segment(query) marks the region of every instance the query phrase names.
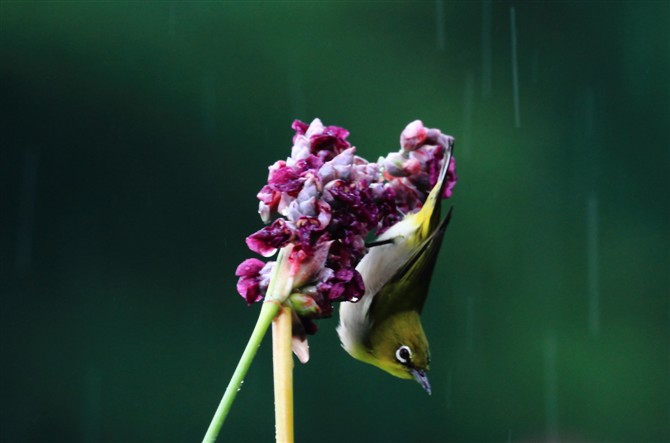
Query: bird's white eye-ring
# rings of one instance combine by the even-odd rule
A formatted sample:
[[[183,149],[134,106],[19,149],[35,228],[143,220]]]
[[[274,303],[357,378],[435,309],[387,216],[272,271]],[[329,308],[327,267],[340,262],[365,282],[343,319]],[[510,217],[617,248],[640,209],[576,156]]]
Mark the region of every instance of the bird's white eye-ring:
[[[408,346],[404,345],[397,349],[395,354],[396,358],[400,363],[404,364],[408,363],[411,359],[412,354],[410,349]]]

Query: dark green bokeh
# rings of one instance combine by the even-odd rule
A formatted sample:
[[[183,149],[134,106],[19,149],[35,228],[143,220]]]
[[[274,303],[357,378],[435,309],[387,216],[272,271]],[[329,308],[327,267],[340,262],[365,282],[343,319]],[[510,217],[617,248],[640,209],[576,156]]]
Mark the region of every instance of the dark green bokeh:
[[[261,227],[255,195],[265,180],[269,164],[289,154],[293,118],[345,126],[362,155],[372,160],[398,147],[399,132],[416,117],[456,137],[460,181],[453,200],[455,209],[425,311],[425,326],[433,348],[430,398],[414,383],[399,380],[351,359],[341,350],[334,330],[337,318],[320,321],[320,332],[310,340],[312,361],[295,369],[296,433],[298,441],[620,441],[670,441],[670,8],[667,2],[518,3],[498,2],[187,3],[83,2],[26,3],[0,2],[0,175],[2,187],[0,269],[1,441],[106,442],[197,441],[201,439],[254,323],[259,307],[247,308],[235,291],[234,268],[248,256],[243,237]],[[262,346],[224,428],[221,441],[269,441],[274,435],[270,346]],[[515,117],[511,15],[516,23],[519,120]]]

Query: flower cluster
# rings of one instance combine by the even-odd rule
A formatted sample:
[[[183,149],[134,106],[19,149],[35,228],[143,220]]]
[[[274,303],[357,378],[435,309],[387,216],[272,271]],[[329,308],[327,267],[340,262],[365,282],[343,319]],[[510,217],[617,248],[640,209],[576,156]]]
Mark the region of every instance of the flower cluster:
[[[436,129],[426,129],[419,120],[409,124],[401,135],[401,151],[379,159],[378,163],[371,163],[356,155],[356,149],[347,140],[349,131],[335,126],[324,126],[318,118],[309,125],[296,120],[292,126],[295,131],[291,156],[270,166],[267,184],[258,193],[260,215],[267,226],[248,237],[245,241],[251,250],[268,258],[279,249],[292,244],[289,260],[293,274],[293,289],[288,301],[298,314],[305,332],[312,334],[317,330],[311,319],[330,316],[333,301],[358,301],[364,294],[364,282],[355,267],[366,252],[365,239],[369,233],[378,235],[408,214],[419,210],[436,181],[447,149],[454,141]],[[263,262],[257,259],[247,259],[238,266],[236,274],[239,278],[237,289],[249,304],[262,300],[266,294],[275,262]],[[456,181],[455,162],[451,159],[444,196],[449,198]]]

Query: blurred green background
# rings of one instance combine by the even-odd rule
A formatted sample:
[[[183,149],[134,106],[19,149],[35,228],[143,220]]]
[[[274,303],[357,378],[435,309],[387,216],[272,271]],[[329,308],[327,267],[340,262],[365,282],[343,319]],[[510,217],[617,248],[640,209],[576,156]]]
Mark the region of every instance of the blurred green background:
[[[308,442],[531,442],[661,442],[670,440],[670,9],[668,2],[177,2],[4,2],[0,3],[0,245],[0,440],[4,442],[188,442],[201,440],[257,317],[258,305],[249,309],[235,291],[234,267],[250,253],[243,238],[261,227],[255,195],[266,179],[268,165],[290,153],[293,118],[347,127],[360,154],[372,160],[397,148],[400,131],[415,118],[455,136],[460,180],[452,202],[455,207],[424,315],[433,355],[431,397],[413,382],[399,380],[350,358],[340,347],[334,330],[338,318],[319,321],[320,332],[310,340],[312,361],[295,369],[296,438]],[[271,441],[274,435],[270,345],[266,338],[221,434],[223,442]]]

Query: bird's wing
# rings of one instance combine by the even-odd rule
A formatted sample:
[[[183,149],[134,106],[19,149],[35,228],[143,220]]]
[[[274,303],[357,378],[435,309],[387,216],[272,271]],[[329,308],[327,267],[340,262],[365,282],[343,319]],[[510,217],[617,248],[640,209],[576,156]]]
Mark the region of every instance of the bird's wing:
[[[409,310],[415,310],[420,313],[426,300],[432,275],[436,261],[445,232],[451,218],[453,207],[432,234],[422,243],[417,248],[404,265],[402,265],[383,287],[379,291],[375,296],[367,313],[368,317],[373,317],[375,322],[380,322],[394,313]],[[408,280],[412,280],[413,287],[409,291],[398,287]]]

